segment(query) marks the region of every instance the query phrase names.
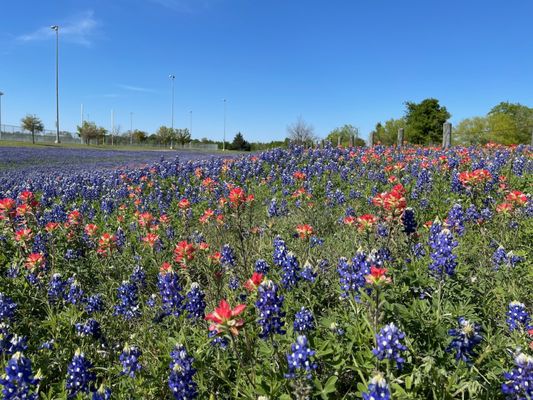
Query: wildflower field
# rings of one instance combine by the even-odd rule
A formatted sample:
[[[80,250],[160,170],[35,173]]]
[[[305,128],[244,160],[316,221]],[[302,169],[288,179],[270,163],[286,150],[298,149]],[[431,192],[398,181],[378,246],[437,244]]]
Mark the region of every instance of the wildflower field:
[[[5,168],[0,177],[0,389],[4,399],[384,399],[531,399],[533,395],[533,272],[532,264],[533,212],[533,148],[492,146],[467,148],[375,147],[274,150],[235,158],[212,157],[206,160],[154,156],[134,165],[85,163],[80,155],[72,165],[62,159],[61,166]]]

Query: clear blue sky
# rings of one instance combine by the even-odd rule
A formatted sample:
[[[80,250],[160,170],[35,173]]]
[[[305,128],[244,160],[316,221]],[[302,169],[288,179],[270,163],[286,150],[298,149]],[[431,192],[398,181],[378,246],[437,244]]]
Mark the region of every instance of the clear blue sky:
[[[358,127],[365,138],[377,122],[404,115],[404,101],[419,101],[427,97],[436,97],[452,113],[452,123],[471,116],[484,114],[502,99],[533,106],[533,1],[452,0],[448,1],[348,0],[343,1],[281,0],[28,0],[23,1],[2,1],[0,8],[0,91],[5,93],[2,99],[2,123],[17,124],[27,112],[40,116],[48,129],[55,129],[55,39],[49,25],[60,24],[60,110],[63,129],[74,130],[80,119],[80,104],[84,105],[85,117],[110,129],[112,108],[123,132],[129,129],[129,114],[133,112],[133,127],[153,132],[161,125],[170,125],[171,102],[169,73],[175,74],[175,127],[189,127],[189,111],[193,110],[193,137],[221,139],[223,128],[223,98],[227,99],[227,139],[241,130],[249,141],[283,139],[286,135],[286,127],[300,116],[313,125],[317,134],[323,136],[337,126],[349,123]]]

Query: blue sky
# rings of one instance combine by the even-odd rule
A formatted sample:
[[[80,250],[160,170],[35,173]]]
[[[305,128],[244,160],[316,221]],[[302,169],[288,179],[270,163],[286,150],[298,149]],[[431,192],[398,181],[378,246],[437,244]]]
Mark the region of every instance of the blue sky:
[[[27,112],[41,117],[47,129],[55,129],[55,36],[49,25],[60,24],[60,107],[62,128],[73,131],[80,120],[80,105],[84,104],[85,118],[110,129],[112,108],[123,132],[129,129],[132,111],[134,127],[153,133],[160,125],[170,125],[171,114],[170,73],[175,75],[175,127],[188,127],[191,109],[193,118],[193,137],[221,139],[223,128],[223,99],[227,98],[227,135],[230,140],[238,130],[250,141],[282,139],[286,136],[286,127],[300,116],[314,126],[316,133],[323,138],[333,128],[348,123],[358,127],[365,138],[377,122],[404,115],[404,101],[419,101],[428,97],[437,97],[452,115],[452,123],[466,117],[485,114],[492,106],[504,100],[533,106],[533,2],[478,0],[421,1],[373,0],[360,1],[268,0],[28,0],[2,2],[0,32],[0,90],[6,94],[2,97],[2,124],[17,124]]]

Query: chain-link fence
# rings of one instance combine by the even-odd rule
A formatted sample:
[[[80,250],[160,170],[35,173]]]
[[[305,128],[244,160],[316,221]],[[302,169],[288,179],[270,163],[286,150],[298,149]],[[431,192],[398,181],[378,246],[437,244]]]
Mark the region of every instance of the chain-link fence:
[[[108,134],[102,139],[98,140],[94,139],[89,142],[93,145],[122,146],[130,146],[144,148],[152,148],[169,149],[169,144],[151,140],[142,142],[136,142],[128,135],[123,135],[115,136]],[[1,124],[0,129],[0,141],[32,142],[32,136],[31,132],[26,130],[22,127],[18,126]],[[174,149],[200,150],[207,151],[215,151],[219,149],[217,144],[191,142],[183,145],[176,143],[172,144]],[[54,143],[56,139],[56,131],[50,130],[35,133],[35,143]],[[59,139],[61,143],[70,144],[83,144],[83,142],[77,133],[73,133],[65,131],[60,131]]]

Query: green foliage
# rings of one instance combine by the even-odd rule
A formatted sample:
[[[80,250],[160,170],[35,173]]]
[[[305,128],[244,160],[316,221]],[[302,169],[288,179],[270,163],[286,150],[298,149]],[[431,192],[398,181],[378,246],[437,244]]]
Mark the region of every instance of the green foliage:
[[[250,143],[247,142],[244,138],[241,132],[238,132],[235,136],[230,146],[230,150],[246,151],[250,151],[251,149]]]
[[[500,136],[504,136],[506,138],[501,140],[501,143],[530,143],[533,126],[533,108],[517,103],[501,102],[490,110],[488,114],[489,117],[504,116],[508,116],[511,122],[511,127],[507,127],[506,131],[502,131]]]
[[[148,137],[147,133],[143,131],[137,129],[133,131],[133,139],[134,143],[143,143],[147,141]]]
[[[399,119],[390,119],[386,121],[384,126],[380,123],[376,124],[376,126],[373,132],[374,136],[374,143],[379,143],[385,145],[395,145],[397,142],[397,136],[399,128],[406,128],[406,121],[404,117]],[[404,141],[406,141],[406,137],[404,137]]]
[[[335,146],[339,144],[346,147],[350,145],[351,141],[357,138],[358,140],[359,133],[359,129],[349,124],[346,124],[341,127],[336,128],[329,133],[326,138],[327,141],[331,142],[331,144]],[[362,145],[359,140],[357,145]],[[363,145],[364,147],[364,140]]]
[[[164,144],[168,145],[169,144],[176,139],[176,135],[175,132],[176,131],[171,128],[165,126],[161,126],[156,133],[156,135],[159,141]]]
[[[405,133],[407,141],[414,144],[440,144],[442,140],[443,125],[451,116],[444,106],[440,106],[438,99],[428,98],[419,103],[410,102],[406,102],[406,110],[405,121],[408,128]]]
[[[77,126],[77,130],[78,134],[86,144],[89,144],[91,140],[96,139],[98,145],[99,140],[104,138],[105,134],[107,133],[106,129],[102,127],[98,127],[94,122],[84,121],[83,122],[82,126]]]
[[[27,114],[21,121],[23,129],[30,131],[32,134],[32,143],[35,143],[35,132],[39,133],[43,131],[44,130],[44,126],[42,122],[36,115],[33,115]]]
[[[188,129],[186,128],[184,129],[175,129],[175,134],[176,140],[179,144],[183,146],[191,142],[191,135]]]

